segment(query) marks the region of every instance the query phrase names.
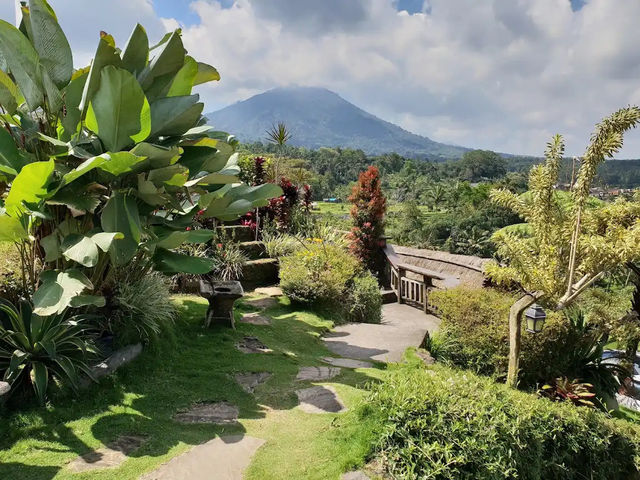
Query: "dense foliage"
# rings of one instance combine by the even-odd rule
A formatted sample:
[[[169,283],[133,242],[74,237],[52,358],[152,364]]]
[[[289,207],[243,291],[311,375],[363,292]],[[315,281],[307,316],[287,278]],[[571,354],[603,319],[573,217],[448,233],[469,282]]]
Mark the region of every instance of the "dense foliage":
[[[471,289],[459,287],[451,290],[431,292],[430,302],[438,308],[442,323],[440,329],[430,341],[430,350],[437,359],[482,374],[503,378],[507,371],[509,348],[508,344],[509,326],[505,320],[515,296],[492,289]],[[580,310],[576,309],[565,315],[555,312],[549,312],[544,328],[540,333],[533,334],[525,332],[526,326],[522,325],[523,332],[520,371],[520,387],[531,388],[554,382],[557,377],[566,377],[570,379],[593,384],[598,397],[605,400],[614,394],[619,384],[615,375],[619,373],[615,365],[602,361],[602,352],[609,339],[606,331],[589,324]]]
[[[189,228],[196,214],[205,219],[232,220],[282,194],[279,187],[271,184],[252,187],[239,183],[235,139],[206,125],[198,95],[191,94],[194,86],[220,79],[217,70],[188,56],[179,29],[166,35],[156,46],[150,46],[145,29],[138,24],[124,48],[117,48],[113,37],[102,32],[91,66],[74,71],[71,48],[47,0],[31,0],[22,9],[22,21],[19,29],[0,19],[0,103],[2,107],[0,138],[0,242],[12,245],[19,257],[20,291],[33,302],[34,324],[48,325],[69,314],[68,309],[99,308],[106,319],[94,323],[94,328],[108,328],[118,292],[117,272],[125,266],[135,273],[130,280],[135,287],[153,270],[164,273],[208,273],[213,267],[212,260],[175,251],[182,245],[208,243],[212,237],[212,230]],[[4,378],[11,379],[11,371],[5,370]],[[12,364],[17,363],[21,355],[18,351]]]
[[[594,409],[578,408],[566,403],[555,403],[537,396],[509,389],[468,372],[460,372],[441,367],[426,369],[420,364],[395,367],[383,383],[374,385],[372,394],[360,408],[362,419],[376,418],[379,425],[379,439],[374,449],[382,459],[383,466],[393,478],[456,479],[491,480],[517,478],[528,480],[615,479],[639,478],[640,431],[625,422],[612,420]]]
[[[379,323],[381,319],[382,299],[380,289],[377,281],[348,250],[344,237],[329,229],[320,227],[316,230],[319,237],[306,239],[293,237],[289,235],[279,235],[270,238],[267,243],[267,250],[280,257],[280,285],[284,293],[295,302],[328,310],[345,319],[358,322]]]

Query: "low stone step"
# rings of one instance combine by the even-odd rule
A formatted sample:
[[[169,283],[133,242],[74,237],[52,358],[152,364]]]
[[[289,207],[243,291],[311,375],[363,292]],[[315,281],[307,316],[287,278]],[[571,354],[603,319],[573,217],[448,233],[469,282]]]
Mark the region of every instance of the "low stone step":
[[[226,225],[224,226],[217,227],[217,232],[220,233],[223,238],[229,239],[235,242],[247,242],[255,240],[255,236],[254,233],[249,226],[241,225]]]
[[[265,255],[265,248],[263,242],[259,241],[246,241],[238,244],[239,249],[250,259],[254,259],[252,260],[263,258]]]
[[[397,295],[395,291],[388,289],[390,290],[383,289],[381,291],[383,303],[384,304],[396,303],[397,301]]]
[[[241,282],[246,291],[249,291],[258,287],[270,286],[278,283],[279,264],[277,259],[269,258],[264,258],[262,259],[250,260],[244,265],[242,275]]]

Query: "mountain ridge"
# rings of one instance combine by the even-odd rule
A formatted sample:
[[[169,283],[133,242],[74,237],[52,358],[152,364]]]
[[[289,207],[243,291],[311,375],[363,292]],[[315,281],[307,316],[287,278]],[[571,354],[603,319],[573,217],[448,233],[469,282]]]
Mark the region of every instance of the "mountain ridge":
[[[274,88],[205,115],[210,123],[218,129],[231,133],[243,142],[266,141],[266,130],[278,122],[285,122],[292,135],[289,144],[314,149],[324,147],[336,147],[362,149],[365,153],[374,155],[393,152],[403,155],[417,158],[444,159],[459,158],[468,148],[438,143],[426,137],[412,133],[393,123],[383,120],[347,101],[333,91],[320,87],[304,87],[297,86]]]

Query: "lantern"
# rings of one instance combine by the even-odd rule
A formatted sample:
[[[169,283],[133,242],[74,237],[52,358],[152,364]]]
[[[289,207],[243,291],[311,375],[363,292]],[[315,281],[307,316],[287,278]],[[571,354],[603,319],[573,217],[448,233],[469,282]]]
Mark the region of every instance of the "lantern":
[[[527,331],[531,333],[539,333],[542,329],[544,325],[546,317],[546,314],[543,308],[537,304],[533,304],[525,313],[527,324]]]

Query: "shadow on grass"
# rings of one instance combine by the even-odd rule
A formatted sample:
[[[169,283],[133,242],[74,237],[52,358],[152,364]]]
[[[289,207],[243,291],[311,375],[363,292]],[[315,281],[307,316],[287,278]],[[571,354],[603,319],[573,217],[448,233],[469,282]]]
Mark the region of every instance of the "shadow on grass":
[[[298,403],[295,390],[310,386],[311,382],[298,382],[294,380],[299,368],[305,366],[323,365],[320,358],[332,355],[319,338],[328,331],[329,320],[309,311],[294,310],[285,298],[264,312],[274,320],[271,327],[237,323],[237,331],[217,326],[207,330],[202,326],[207,304],[192,297],[177,297],[181,320],[176,324],[178,345],[144,352],[141,357],[112,376],[82,392],[78,398],[58,399],[58,403],[48,409],[32,408],[12,414],[0,421],[0,429],[8,433],[0,439],[0,455],[10,461],[0,463],[0,478],[16,478],[34,480],[50,480],[75,455],[87,455],[95,450],[87,444],[97,440],[105,446],[123,435],[138,435],[148,437],[143,446],[128,456],[135,457],[164,455],[178,444],[197,445],[223,434],[244,434],[246,429],[241,425],[181,424],[172,419],[176,413],[200,402],[229,402],[239,407],[239,421],[264,418],[268,410],[288,410],[296,407]],[[46,463],[59,462],[59,466],[39,467],[21,463],[6,453],[16,442],[24,439],[33,440],[37,449],[61,455]],[[243,372],[270,372],[272,377],[252,394],[245,392],[234,379],[234,374]],[[243,354],[234,345],[245,336],[256,336],[274,352],[265,354]],[[364,373],[343,369],[343,373],[329,381],[356,387],[375,380]],[[236,316],[256,309],[240,304]],[[29,463],[37,463],[38,457],[34,456]],[[57,445],[52,447],[40,443]]]

